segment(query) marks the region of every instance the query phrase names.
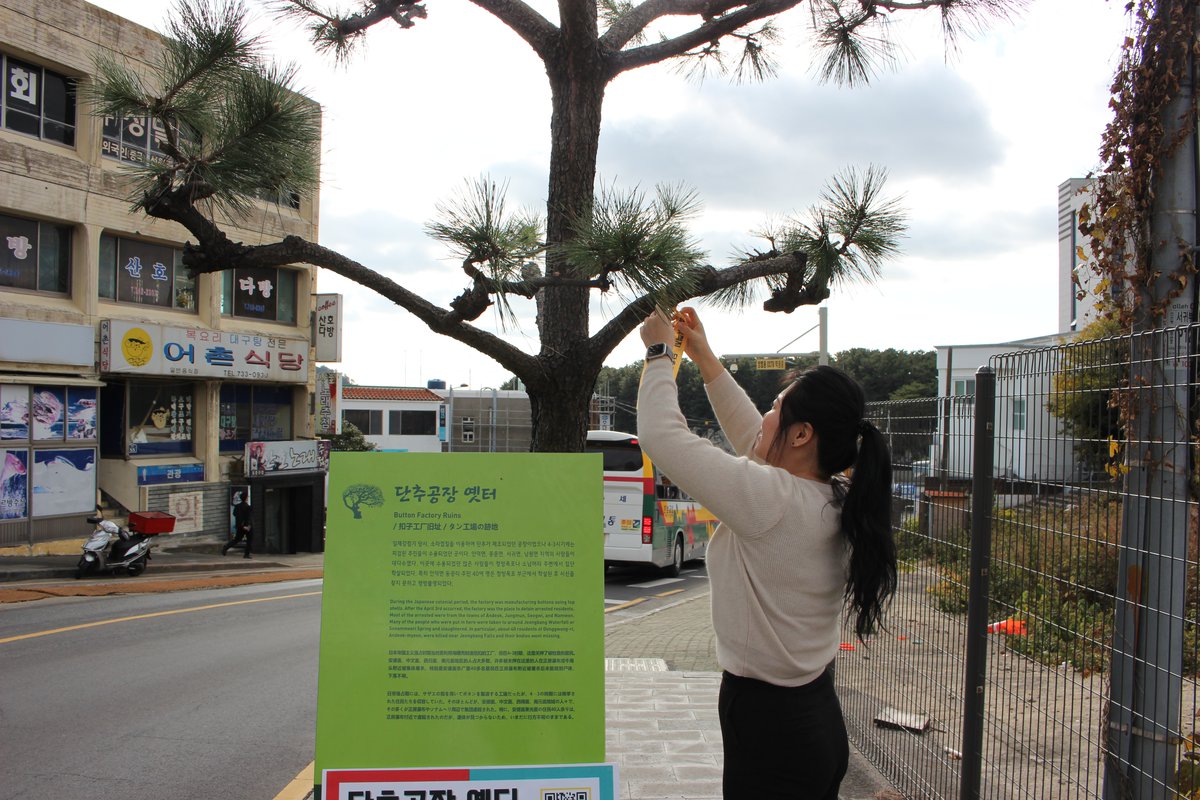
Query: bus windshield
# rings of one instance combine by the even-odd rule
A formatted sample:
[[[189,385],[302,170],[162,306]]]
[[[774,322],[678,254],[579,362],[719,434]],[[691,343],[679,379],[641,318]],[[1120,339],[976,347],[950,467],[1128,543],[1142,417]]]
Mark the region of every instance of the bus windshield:
[[[643,454],[635,439],[627,441],[613,441],[607,442],[589,441],[586,448],[587,452],[600,452],[603,457],[603,472],[623,472],[641,474],[643,467]]]

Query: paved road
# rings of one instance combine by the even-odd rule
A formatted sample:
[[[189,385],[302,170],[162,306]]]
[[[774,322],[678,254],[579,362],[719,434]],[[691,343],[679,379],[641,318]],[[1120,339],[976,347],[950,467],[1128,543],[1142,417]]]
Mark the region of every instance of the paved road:
[[[6,800],[42,800],[49,797],[100,800],[157,797],[185,800],[218,797],[272,797],[312,760],[321,585],[314,580],[179,593],[113,597],[53,599],[0,607],[0,786]]]

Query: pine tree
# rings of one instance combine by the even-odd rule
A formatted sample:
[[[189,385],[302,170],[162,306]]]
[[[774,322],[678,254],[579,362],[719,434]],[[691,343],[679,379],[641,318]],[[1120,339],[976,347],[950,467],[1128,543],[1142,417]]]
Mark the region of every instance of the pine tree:
[[[472,0],[530,46],[544,64],[551,91],[549,187],[544,219],[511,213],[501,183],[481,178],[457,201],[443,205],[426,230],[459,255],[467,286],[448,308],[440,308],[376,271],[324,246],[291,236],[278,243],[251,246],[232,241],[222,232],[216,212],[244,213],[250,196],[311,192],[318,178],[319,111],[290,90],[293,74],[264,65],[260,43],[246,32],[246,9],[234,2],[215,10],[184,0],[171,22],[168,53],[150,81],[111,58],[98,63],[98,79],[87,91],[99,116],[155,116],[168,129],[167,164],[144,163],[136,176],[135,205],[153,217],[177,221],[197,240],[185,249],[184,263],[193,273],[305,263],[325,268],[374,290],[443,335],[449,336],[496,360],[521,380],[530,395],[534,451],[579,451],[584,445],[589,400],[603,361],[649,312],[698,297],[735,309],[762,299],[765,311],[786,312],[827,299],[832,285],[853,280],[875,280],[905,230],[903,209],[883,193],[886,173],[877,166],[836,174],[807,216],[762,232],[767,246],[724,268],[710,266],[687,229],[699,199],[683,186],[662,186],[651,192],[596,188],[596,161],[605,88],[622,73],[671,59],[702,73],[725,72],[737,80],[768,79],[776,70],[771,48],[780,38],[778,18],[805,5],[798,0],[557,0],[558,22],[552,22],[524,0]],[[1010,14],[1027,0],[923,0],[911,3],[831,0],[808,0],[806,16],[823,56],[821,78],[851,85],[866,82],[877,64],[896,60],[887,25],[892,16],[927,10],[939,14],[950,41],[967,26]],[[278,0],[278,10],[308,23],[315,44],[345,59],[373,26],[391,24],[418,29],[429,11],[421,0],[364,0],[352,14],[326,9],[313,0]],[[511,302],[536,299],[540,351],[530,354],[472,323],[493,305],[511,322]],[[596,291],[614,294],[625,304],[597,332],[588,331],[589,298]],[[685,17],[695,25],[681,34],[676,23]]]

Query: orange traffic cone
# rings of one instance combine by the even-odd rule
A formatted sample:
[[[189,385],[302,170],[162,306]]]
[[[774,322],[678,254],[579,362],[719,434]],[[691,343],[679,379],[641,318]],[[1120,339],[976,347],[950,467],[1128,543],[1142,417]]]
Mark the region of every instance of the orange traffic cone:
[[[1027,623],[1023,620],[1017,620],[1009,618],[1002,621],[990,624],[987,628],[987,633],[996,633],[1010,635],[1027,635]]]

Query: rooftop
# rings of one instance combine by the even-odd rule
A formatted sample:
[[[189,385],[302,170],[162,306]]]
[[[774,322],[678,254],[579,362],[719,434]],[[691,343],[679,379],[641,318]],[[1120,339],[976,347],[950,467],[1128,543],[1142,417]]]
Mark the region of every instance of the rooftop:
[[[424,401],[443,402],[443,397],[426,388],[408,387],[391,387],[348,385],[342,387],[342,398],[352,400]]]

